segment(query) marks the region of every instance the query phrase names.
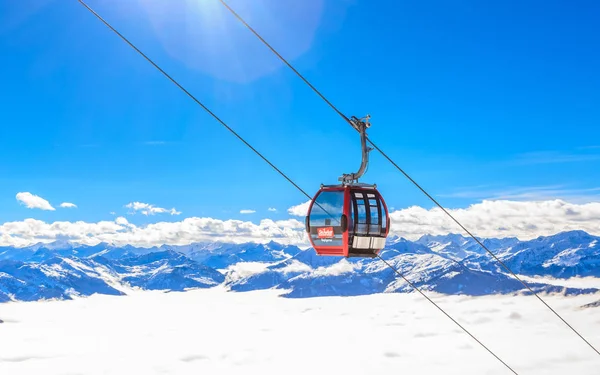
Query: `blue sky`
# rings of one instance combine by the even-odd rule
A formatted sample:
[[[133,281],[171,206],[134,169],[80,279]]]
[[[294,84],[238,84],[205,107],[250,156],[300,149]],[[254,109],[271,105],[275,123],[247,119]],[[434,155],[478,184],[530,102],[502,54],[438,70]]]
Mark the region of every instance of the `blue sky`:
[[[487,198],[532,199],[556,196],[575,201],[597,200],[600,172],[600,49],[599,3],[592,1],[527,1],[482,2],[326,1],[233,0],[229,3],[347,115],[372,115],[371,138],[445,205],[458,209]],[[140,223],[196,216],[250,220],[287,218],[286,208],[304,202],[305,198],[75,1],[27,0],[0,3],[0,77],[3,93],[0,108],[0,222],[35,218],[46,221],[110,220],[129,211],[124,205],[137,201],[183,212],[179,215],[134,216],[131,221]],[[89,4],[307,191],[313,194],[321,183],[336,183],[339,175],[359,168],[359,136],[214,0],[166,2],[148,0],[108,1],[89,0]],[[370,168],[363,182],[377,182],[390,207],[433,206],[377,153],[372,152]],[[17,192],[32,192],[57,206],[62,202],[74,202],[78,209],[29,210],[15,200]],[[256,210],[252,215],[239,214],[243,209]]]

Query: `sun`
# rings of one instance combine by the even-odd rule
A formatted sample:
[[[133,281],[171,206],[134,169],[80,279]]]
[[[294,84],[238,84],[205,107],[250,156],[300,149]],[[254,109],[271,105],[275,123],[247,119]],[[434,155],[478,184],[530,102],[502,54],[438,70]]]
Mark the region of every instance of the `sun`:
[[[229,11],[219,0],[192,0],[176,1],[154,0],[138,0],[139,10],[144,13],[155,38],[170,57],[183,64],[193,72],[206,74],[218,79],[242,83],[247,83],[272,73],[282,66]],[[321,19],[323,5],[321,0],[294,2],[282,2],[278,0],[255,0],[253,1],[227,1],[228,5],[254,25],[256,29],[282,48],[288,59],[295,59],[310,50]]]

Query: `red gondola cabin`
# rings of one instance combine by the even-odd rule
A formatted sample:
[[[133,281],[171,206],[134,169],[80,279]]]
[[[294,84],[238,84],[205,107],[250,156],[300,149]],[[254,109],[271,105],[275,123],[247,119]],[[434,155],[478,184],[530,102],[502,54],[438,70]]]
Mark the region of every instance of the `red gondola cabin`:
[[[311,201],[305,223],[307,232],[311,243],[318,255],[353,257],[375,257],[380,250],[384,248],[390,225],[387,207],[381,195],[374,186],[366,185],[339,185],[335,186],[323,186]]]

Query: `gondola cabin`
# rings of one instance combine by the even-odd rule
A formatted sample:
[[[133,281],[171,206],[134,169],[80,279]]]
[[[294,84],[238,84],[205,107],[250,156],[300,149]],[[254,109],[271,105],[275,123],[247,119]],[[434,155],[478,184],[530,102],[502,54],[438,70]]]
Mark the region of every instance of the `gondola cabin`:
[[[375,257],[380,250],[384,248],[390,225],[388,210],[382,197],[375,187],[370,185],[337,185],[335,186],[323,186],[314,197],[310,204],[306,218],[305,225],[311,243],[318,255],[353,257]]]

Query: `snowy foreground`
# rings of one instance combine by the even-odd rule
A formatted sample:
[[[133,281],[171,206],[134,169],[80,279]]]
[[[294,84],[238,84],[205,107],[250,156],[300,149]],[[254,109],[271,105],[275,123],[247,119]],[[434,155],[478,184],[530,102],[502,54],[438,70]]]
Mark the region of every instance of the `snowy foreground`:
[[[352,297],[326,297],[302,299],[279,298],[280,290],[255,291],[244,293],[227,292],[218,288],[179,292],[139,291],[126,296],[97,295],[72,301],[18,302],[0,304],[0,374],[240,374],[510,374],[507,369],[418,294],[394,293]],[[600,375],[600,358],[534,297],[512,296],[488,296],[480,297],[446,296],[427,293],[493,350],[520,374],[549,374]],[[597,294],[570,297],[550,296],[543,297],[593,344],[600,347],[600,308],[579,308],[600,298]]]

